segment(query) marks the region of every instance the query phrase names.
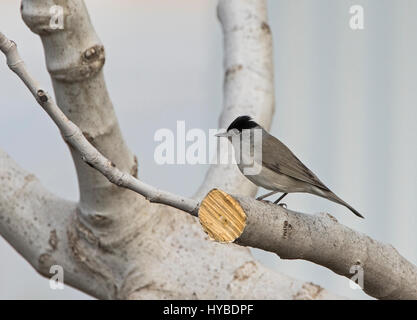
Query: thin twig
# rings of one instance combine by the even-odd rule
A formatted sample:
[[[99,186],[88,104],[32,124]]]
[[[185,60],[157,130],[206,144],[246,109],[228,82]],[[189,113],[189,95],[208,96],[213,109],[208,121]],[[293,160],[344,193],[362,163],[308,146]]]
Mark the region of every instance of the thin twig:
[[[5,54],[9,68],[18,75],[25,84],[35,98],[39,105],[48,113],[59,129],[64,139],[73,148],[78,151],[84,161],[91,166],[99,171],[111,182],[121,187],[129,189],[144,196],[149,202],[164,204],[184,211],[194,216],[198,216],[199,201],[183,197],[166,191],[160,190],[141,181],[129,174],[120,170],[108,159],[99,152],[87,139],[77,125],[67,118],[51,97],[28,72],[26,67],[18,52],[16,44],[0,32],[0,50]]]

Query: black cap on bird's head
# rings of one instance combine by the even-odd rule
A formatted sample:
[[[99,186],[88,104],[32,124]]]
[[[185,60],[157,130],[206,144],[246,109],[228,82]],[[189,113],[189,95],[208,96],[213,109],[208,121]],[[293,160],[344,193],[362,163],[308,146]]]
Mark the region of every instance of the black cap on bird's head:
[[[221,133],[216,135],[216,136],[221,137],[229,137],[231,132],[237,130],[240,134],[243,130],[247,129],[251,129],[259,126],[250,116],[244,115],[245,116],[240,116],[238,117],[230,124],[225,133]]]
[[[229,126],[227,129],[227,131],[229,131],[233,129],[236,129],[240,131],[240,132],[244,129],[250,129],[258,126],[258,125],[250,116],[244,115],[246,116],[240,116],[235,119]]]

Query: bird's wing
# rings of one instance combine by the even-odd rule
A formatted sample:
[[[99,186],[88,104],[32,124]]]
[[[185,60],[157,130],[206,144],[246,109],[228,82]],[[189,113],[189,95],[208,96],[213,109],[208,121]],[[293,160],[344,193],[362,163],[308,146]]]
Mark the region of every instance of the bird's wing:
[[[276,138],[269,134],[263,137],[262,144],[262,164],[269,169],[313,185],[327,191],[330,191],[318,178],[314,173],[310,170],[293,154],[289,148]]]

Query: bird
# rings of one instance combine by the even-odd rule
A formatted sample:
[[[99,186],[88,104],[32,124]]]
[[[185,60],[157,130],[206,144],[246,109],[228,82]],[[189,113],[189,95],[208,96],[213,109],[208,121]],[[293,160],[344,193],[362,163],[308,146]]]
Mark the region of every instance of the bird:
[[[264,128],[257,123],[250,116],[242,115],[233,120],[225,132],[215,134],[220,138],[225,137],[231,142],[235,151],[235,159],[242,174],[256,185],[272,191],[256,199],[261,200],[279,192],[284,193],[273,203],[278,204],[289,193],[309,193],[329,200],[344,206],[359,217],[364,218],[360,213],[330,190],[310,169],[306,167],[290,149],[281,141],[267,132]],[[258,165],[259,169],[256,174],[245,174],[245,168],[248,169],[249,157],[252,161],[252,165]],[[262,143],[262,151],[260,157],[253,156],[256,151],[256,143]],[[256,130],[261,139],[256,139]],[[244,152],[245,146],[250,153]]]

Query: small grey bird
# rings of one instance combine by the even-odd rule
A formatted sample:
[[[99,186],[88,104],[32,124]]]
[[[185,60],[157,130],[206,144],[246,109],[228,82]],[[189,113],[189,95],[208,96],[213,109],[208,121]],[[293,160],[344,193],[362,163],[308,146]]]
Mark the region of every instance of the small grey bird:
[[[227,137],[232,144],[235,150],[236,159],[240,171],[251,181],[256,185],[273,191],[256,199],[260,200],[282,191],[283,195],[273,203],[279,203],[288,193],[299,192],[303,192],[313,194],[330,200],[346,207],[356,215],[362,218],[364,217],[356,210],[337,196],[326,186],[322,183],[314,173],[310,170],[279,140],[270,134],[248,116],[238,116],[230,125],[225,133],[216,134],[219,137]],[[262,142],[262,152],[259,165],[261,166],[258,174],[250,175],[244,173],[248,162],[243,159],[245,151],[236,152],[236,150],[245,150],[245,141],[249,141],[246,150],[250,150],[252,162],[257,160],[253,155],[256,150],[254,143],[256,135],[255,129],[261,130]],[[248,130],[250,139],[244,139],[244,133],[246,128]]]

